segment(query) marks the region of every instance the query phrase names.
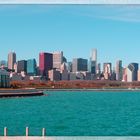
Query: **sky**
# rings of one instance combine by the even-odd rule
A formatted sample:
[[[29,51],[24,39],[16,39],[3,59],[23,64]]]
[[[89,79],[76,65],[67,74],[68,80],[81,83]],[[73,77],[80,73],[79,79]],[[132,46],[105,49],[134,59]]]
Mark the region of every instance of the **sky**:
[[[63,51],[66,58],[70,61],[74,58],[84,58],[89,59],[92,48],[97,48],[98,54],[98,62],[112,62],[114,65],[118,58],[122,60],[124,65],[127,65],[132,62],[136,62],[140,63],[140,6],[136,5],[0,5],[0,60],[7,60],[7,56],[10,51],[15,51],[17,55],[17,60],[25,59],[36,58],[38,62],[39,52],[48,52]]]

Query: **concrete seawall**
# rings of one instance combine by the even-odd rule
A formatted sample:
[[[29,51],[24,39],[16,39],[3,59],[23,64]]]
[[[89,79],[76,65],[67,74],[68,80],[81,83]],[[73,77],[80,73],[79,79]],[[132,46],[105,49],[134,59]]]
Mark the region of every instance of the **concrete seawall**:
[[[132,136],[103,136],[105,137],[101,136],[74,136],[76,137],[72,136],[68,137],[69,136],[65,137],[58,137],[60,136],[56,137],[52,137],[54,136],[50,137],[49,136],[47,137],[39,137],[33,136],[35,137],[31,136],[27,137],[26,136],[24,137],[16,136],[14,137],[0,137],[0,140],[139,140],[140,138],[140,137]]]
[[[43,90],[39,91],[40,90],[30,89],[22,89],[14,90],[8,89],[10,90],[0,90],[0,98],[5,97],[16,97],[31,96],[40,96],[44,95]]]

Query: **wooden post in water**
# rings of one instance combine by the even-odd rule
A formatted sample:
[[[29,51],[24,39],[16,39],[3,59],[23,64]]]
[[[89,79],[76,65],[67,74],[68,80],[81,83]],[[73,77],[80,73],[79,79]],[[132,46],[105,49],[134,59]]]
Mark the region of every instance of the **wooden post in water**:
[[[7,136],[7,127],[4,127],[4,136]]]
[[[29,136],[29,129],[30,128],[26,127],[26,136]]]
[[[42,130],[42,136],[44,137],[46,135],[45,131],[46,131],[44,127]]]

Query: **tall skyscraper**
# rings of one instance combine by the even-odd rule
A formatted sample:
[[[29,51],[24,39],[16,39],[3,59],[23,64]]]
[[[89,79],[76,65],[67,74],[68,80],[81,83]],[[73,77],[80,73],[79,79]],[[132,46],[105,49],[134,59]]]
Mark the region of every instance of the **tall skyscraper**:
[[[74,58],[72,64],[72,71],[74,72],[83,71],[87,71],[88,60],[87,59],[79,58]]]
[[[97,66],[97,49],[92,49],[90,58],[89,63],[89,70],[92,74],[96,74]]]
[[[110,79],[111,78],[112,70],[112,64],[110,63],[104,63],[103,67],[104,73],[104,78],[106,79]]]
[[[137,81],[138,75],[138,63],[131,63],[128,65],[127,72],[127,82]]]
[[[62,51],[60,52],[54,52],[53,55],[53,68],[60,69],[61,67],[62,62],[63,64],[63,52]]]
[[[37,67],[36,60],[34,59],[31,59],[27,60],[27,74],[31,76],[32,76],[36,75],[37,71]]]
[[[120,60],[119,59],[116,63],[116,80],[121,81],[122,81],[122,75],[123,77],[122,71],[123,73],[122,68],[122,61]]]
[[[39,54],[39,69],[40,73],[42,76],[46,76],[48,79],[48,71],[52,69],[53,67],[53,54],[49,53],[47,53],[43,52]]]
[[[13,70],[14,70],[14,65],[16,62],[16,53],[14,52],[10,52],[8,55],[8,69]]]
[[[97,49],[93,48],[95,49],[92,49],[91,54],[91,59],[92,61],[96,61],[97,63]]]

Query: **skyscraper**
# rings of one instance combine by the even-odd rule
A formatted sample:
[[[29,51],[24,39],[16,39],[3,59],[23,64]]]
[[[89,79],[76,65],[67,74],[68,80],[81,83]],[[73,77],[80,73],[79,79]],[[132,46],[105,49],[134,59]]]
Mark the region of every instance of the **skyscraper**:
[[[79,58],[74,58],[72,64],[72,71],[74,72],[83,71],[87,71],[87,67],[88,63],[87,65],[88,61],[87,59]]]
[[[112,64],[110,63],[104,63],[103,67],[104,66],[103,68],[104,72],[104,78],[106,79],[110,79],[111,78],[112,70]]]
[[[99,62],[97,65],[96,72],[97,74],[101,74],[101,64]]]
[[[14,52],[10,52],[8,55],[8,69],[13,70],[14,69],[14,65],[16,62],[16,53]]]
[[[60,52],[54,52],[53,55],[53,68],[60,69],[61,67],[62,62],[63,64],[63,52],[62,51]]]
[[[40,73],[42,76],[46,76],[48,79],[48,71],[52,69],[53,67],[53,54],[49,53],[47,53],[43,52],[39,54],[39,69]]]
[[[127,82],[137,81],[138,75],[138,63],[131,63],[128,65],[127,72]]]
[[[91,59],[92,61],[96,61],[97,63],[97,49],[93,48],[95,49],[92,49],[91,54]]]
[[[32,76],[36,75],[37,71],[36,67],[37,68],[36,60],[34,59],[30,59],[28,60],[27,61],[27,74],[31,76]]]
[[[122,74],[123,76],[122,71],[122,61],[120,60],[119,59],[116,63],[116,80],[121,81],[122,81]]]
[[[20,73],[24,71],[25,72],[27,72],[27,61],[25,60],[21,60],[17,62],[17,73]]]
[[[89,70],[92,74],[96,74],[97,66],[97,49],[92,49],[90,58],[89,63]]]

